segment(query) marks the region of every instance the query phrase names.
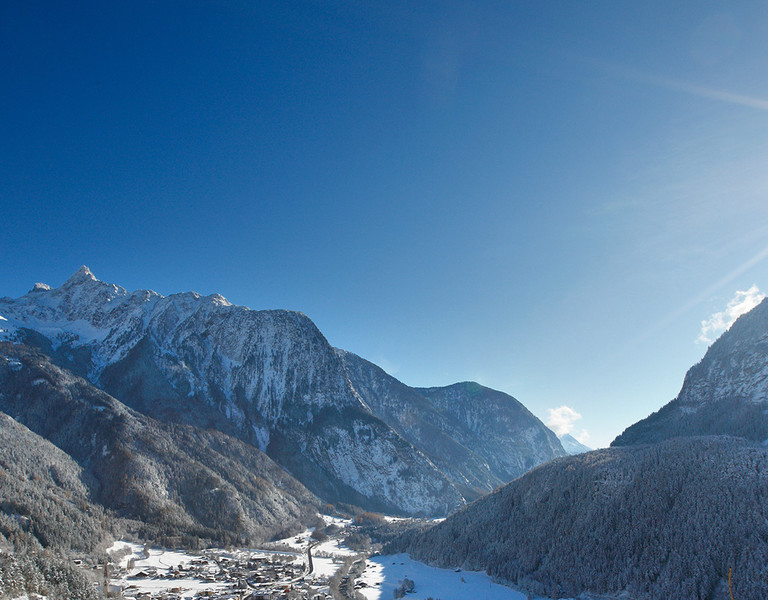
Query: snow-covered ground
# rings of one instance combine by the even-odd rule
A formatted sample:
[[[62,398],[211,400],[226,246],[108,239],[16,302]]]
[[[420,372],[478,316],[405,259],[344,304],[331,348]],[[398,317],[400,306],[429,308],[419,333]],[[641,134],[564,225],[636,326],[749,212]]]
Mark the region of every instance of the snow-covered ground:
[[[329,555],[337,557],[347,557],[355,555],[359,553],[342,546],[339,540],[330,539],[315,546],[313,550],[313,555]]]
[[[122,568],[126,568],[130,559],[139,560],[144,558],[143,545],[137,543],[125,541],[115,541],[111,547],[106,550],[106,553],[110,556],[118,553],[123,556],[120,559],[119,564]]]
[[[291,561],[306,565],[306,549],[313,543],[313,572],[308,581],[326,581],[343,565],[344,559],[357,553],[339,544],[338,540],[330,539],[319,545],[311,536],[315,529],[309,529],[299,534],[267,544],[265,549],[244,549],[233,551],[209,550],[202,556],[181,551],[152,548],[145,549],[144,545],[126,541],[115,542],[107,551],[125,571],[120,577],[113,577],[110,583],[123,589],[126,597],[133,596],[141,592],[156,594],[167,592],[177,593],[183,598],[192,598],[203,591],[224,592],[231,589],[231,585],[223,581],[207,582],[193,576],[171,579],[153,577],[137,578],[136,575],[142,571],[146,572],[156,569],[158,575],[168,573],[169,569],[178,567],[189,568],[194,561],[205,560],[207,556],[215,555],[217,560],[222,558],[246,560],[250,558],[267,557],[277,554],[291,557]],[[219,566],[210,560],[208,570],[213,577],[219,572]],[[327,524],[345,525],[350,522],[327,517]]]
[[[357,581],[365,582],[367,586],[357,590],[369,600],[391,600],[394,596],[394,591],[406,577],[415,583],[414,591],[406,596],[409,600],[425,600],[430,597],[438,600],[527,600],[526,594],[492,582],[491,578],[484,573],[435,568],[411,559],[407,554],[379,556],[368,559],[364,573]]]
[[[270,543],[278,547],[285,546],[293,549],[297,552],[306,552],[308,544],[313,544],[313,562],[316,556],[345,557],[356,555],[358,553],[342,545],[339,539],[330,538],[322,543],[319,543],[311,537],[316,528],[310,528],[299,534]],[[322,515],[327,526],[332,524],[342,527],[350,524],[351,520]]]
[[[313,557],[313,576],[317,578],[326,578],[328,579],[334,575],[342,565],[343,559],[323,558]]]
[[[366,585],[357,589],[368,600],[389,600],[394,597],[394,591],[406,577],[415,582],[415,590],[405,596],[411,600],[425,600],[429,598],[444,600],[528,600],[525,593],[494,583],[486,573],[436,568],[411,559],[407,554],[370,557],[363,573],[355,582]],[[107,552],[126,551],[119,563],[125,569],[130,559],[134,561],[130,574],[153,568],[161,572],[180,565],[187,567],[192,561],[201,557],[177,551],[150,548],[147,557],[144,546],[129,542],[116,542]],[[228,587],[222,582],[208,583],[192,578],[170,580],[156,579],[136,579],[130,576],[112,582],[118,584],[135,586],[134,591],[157,593],[180,588],[182,598],[191,598],[205,590],[224,592]],[[337,572],[346,558],[357,554],[351,550],[340,545],[339,540],[331,539],[314,547],[312,580],[329,578]],[[316,543],[310,530],[274,543],[281,548],[294,550],[297,561],[306,562],[306,548],[311,543]],[[275,554],[295,554],[289,551],[265,550],[216,551],[217,556],[242,559],[245,555],[254,557]],[[211,569],[218,571],[218,566],[211,562]]]

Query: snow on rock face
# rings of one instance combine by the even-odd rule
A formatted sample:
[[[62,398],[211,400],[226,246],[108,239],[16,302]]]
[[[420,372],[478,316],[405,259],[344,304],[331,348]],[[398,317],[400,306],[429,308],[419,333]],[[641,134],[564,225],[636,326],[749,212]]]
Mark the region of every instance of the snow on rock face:
[[[766,412],[768,400],[768,298],[749,312],[743,315],[710,347],[702,360],[688,371],[678,397],[647,418],[630,427],[614,441],[613,445],[654,442],[681,435],[698,435],[723,434],[734,435],[757,441],[764,441],[768,436],[768,416]]]
[[[554,433],[511,396],[473,383],[464,383],[438,388],[411,388],[387,374],[377,366],[349,352],[337,349],[337,353],[343,362],[350,380],[369,408],[395,430],[423,450],[429,457],[454,483],[479,495],[510,481],[537,465],[563,455],[564,451]]]
[[[694,406],[728,397],[737,397],[753,403],[768,402],[768,302],[765,301],[737,320],[710,348],[701,362],[689,370],[678,399],[683,405]]]
[[[593,449],[580,442],[570,434],[565,434],[559,437],[561,444],[568,455],[575,455],[590,451]]]
[[[0,298],[0,335],[40,347],[65,366],[85,376],[118,399],[156,418],[218,429],[264,449],[300,478],[306,485],[331,501],[346,500],[350,492],[357,503],[410,513],[443,514],[465,502],[443,473],[416,448],[371,414],[351,384],[339,357],[310,319],[301,313],[282,310],[258,311],[233,305],[219,295],[204,296],[191,292],[163,296],[147,289],[130,293],[121,287],[97,280],[87,267],[82,267],[60,287],[37,286],[20,299]],[[327,441],[327,431],[334,431],[335,448]]]
[[[468,432],[459,438],[487,459],[493,471],[498,473],[506,483],[538,465],[566,454],[556,435],[514,398],[502,392],[490,389],[473,382],[464,382],[441,388],[420,388],[420,392],[434,402],[435,406],[461,423]]]

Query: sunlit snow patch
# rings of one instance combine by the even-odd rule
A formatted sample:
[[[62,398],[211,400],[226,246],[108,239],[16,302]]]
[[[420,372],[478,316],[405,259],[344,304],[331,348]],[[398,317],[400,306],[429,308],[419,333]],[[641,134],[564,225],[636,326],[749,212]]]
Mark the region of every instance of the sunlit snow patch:
[[[394,597],[395,590],[406,577],[416,583],[413,592],[406,595],[409,600],[425,600],[430,597],[442,600],[525,600],[529,597],[524,593],[505,586],[494,583],[486,573],[436,568],[411,559],[408,554],[379,556],[368,559],[365,571],[357,581],[365,583],[358,591],[368,600],[389,600]]]

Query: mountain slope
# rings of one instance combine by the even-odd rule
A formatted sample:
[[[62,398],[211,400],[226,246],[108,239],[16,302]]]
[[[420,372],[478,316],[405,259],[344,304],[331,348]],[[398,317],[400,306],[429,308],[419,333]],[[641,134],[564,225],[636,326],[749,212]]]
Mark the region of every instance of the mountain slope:
[[[0,544],[28,533],[43,547],[88,552],[94,551],[97,545],[111,537],[110,521],[101,506],[92,502],[88,473],[63,451],[17,422],[4,412],[0,412]]]
[[[463,490],[465,497],[477,497],[513,479],[536,465],[565,454],[553,433],[511,396],[471,383],[464,383],[442,388],[419,389],[409,387],[386,373],[379,367],[349,352],[337,349],[352,384],[370,410],[409,441],[420,446],[433,462]]]
[[[768,553],[768,449],[737,438],[721,437],[681,438],[647,446],[605,449],[553,461],[532,471],[494,493],[475,502],[426,531],[408,534],[392,549],[409,552],[415,558],[442,566],[481,570],[510,583],[552,598],[573,597],[583,594],[642,600],[674,598],[678,600],[728,600],[727,577],[732,568],[734,598],[768,598],[766,568]]]
[[[457,428],[450,430],[451,435],[482,457],[488,464],[492,473],[504,482],[508,482],[538,465],[565,454],[557,436],[517,400],[505,393],[485,387],[473,382],[463,382],[444,387],[417,388],[418,392],[428,399],[437,410],[447,418],[458,424]]]
[[[254,541],[271,537],[287,528],[301,528],[313,518],[319,503],[307,490],[258,450],[224,434],[181,425],[166,425],[133,411],[83,379],[55,366],[43,354],[18,345],[0,342],[0,409],[55,445],[77,463],[79,470],[68,478],[86,485],[87,493],[78,487],[80,495],[115,511],[118,515],[139,520],[145,524],[144,536],[153,538],[187,536],[205,538],[225,543]]]
[[[710,347],[702,360],[688,371],[678,397],[651,415],[626,429],[612,444],[616,446],[656,442],[676,436],[691,436],[717,434],[733,435],[760,442],[768,440],[768,298],[749,312],[743,315]]]
[[[564,434],[558,437],[565,451],[569,455],[574,455],[592,451],[593,449],[585,445],[580,442],[570,434]]]

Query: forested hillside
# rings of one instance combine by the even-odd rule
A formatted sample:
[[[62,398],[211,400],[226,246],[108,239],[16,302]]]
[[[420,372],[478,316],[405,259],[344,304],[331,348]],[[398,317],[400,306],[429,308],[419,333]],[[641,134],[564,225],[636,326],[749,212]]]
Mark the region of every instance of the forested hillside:
[[[45,355],[18,345],[0,344],[0,409],[66,453],[68,470],[50,471],[66,473],[69,481],[79,482],[76,492],[120,516],[141,521],[141,533],[147,538],[191,545],[207,540],[223,543],[250,543],[303,527],[315,517],[319,501],[300,484],[257,449],[223,434],[182,425],[166,425],[132,411],[85,380],[53,365]]]
[[[90,553],[114,535],[114,520],[98,505],[91,502],[85,474],[80,466],[63,452],[0,411],[0,530],[0,598],[17,598],[24,592],[35,593],[61,600],[91,600],[97,596],[91,584],[80,571],[58,556],[60,552]]]
[[[607,449],[552,461],[465,508],[429,530],[405,535],[392,549],[409,552],[414,558],[438,565],[480,570],[537,594],[554,598],[573,597],[583,593],[647,600],[728,599],[727,576],[732,568],[734,599],[768,598],[768,448],[725,436],[705,438],[681,438],[656,445]]]

